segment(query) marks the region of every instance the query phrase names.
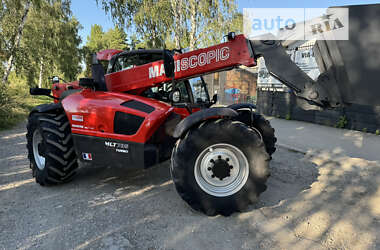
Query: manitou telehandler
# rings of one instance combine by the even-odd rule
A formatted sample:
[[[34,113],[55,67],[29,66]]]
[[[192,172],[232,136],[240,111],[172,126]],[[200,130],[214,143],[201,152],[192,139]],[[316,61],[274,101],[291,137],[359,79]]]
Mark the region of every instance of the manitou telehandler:
[[[266,188],[265,184],[270,174],[268,165],[275,148],[274,130],[263,117],[255,112],[255,106],[251,104],[235,104],[228,107],[211,107],[216,101],[217,97],[210,98],[202,75],[233,68],[243,65],[250,67],[256,65],[257,58],[263,56],[270,73],[290,88],[300,99],[304,107],[332,108],[346,105],[353,102],[365,104],[380,104],[378,96],[379,83],[374,81],[379,74],[380,39],[373,38],[373,34],[379,34],[380,5],[350,6],[350,41],[317,41],[315,51],[322,74],[315,82],[291,61],[280,41],[254,41],[233,33],[229,33],[227,42],[206,48],[184,53],[166,50],[142,50],[128,51],[108,50],[99,52],[93,59],[92,78],[81,78],[79,82],[61,83],[54,77],[52,89],[31,88],[31,95],[48,95],[54,98],[54,103],[37,106],[30,113],[27,128],[27,141],[28,155],[36,182],[42,185],[56,184],[69,181],[75,174],[79,161],[96,164],[121,166],[127,168],[146,168],[171,158],[170,172],[175,186],[179,194],[191,207],[208,215],[227,215],[244,209],[248,204],[257,201],[258,197]],[[371,33],[366,34],[359,32],[362,28]],[[368,26],[365,22],[372,18],[373,22]],[[108,67],[103,67],[103,61],[108,61]],[[369,85],[373,93],[369,93]]]

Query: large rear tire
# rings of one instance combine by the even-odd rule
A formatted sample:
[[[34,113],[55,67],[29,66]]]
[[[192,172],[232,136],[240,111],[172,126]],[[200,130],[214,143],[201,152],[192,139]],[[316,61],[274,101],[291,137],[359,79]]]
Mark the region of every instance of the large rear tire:
[[[28,120],[27,129],[27,143],[28,155],[33,173],[33,176],[40,185],[50,185],[70,181],[75,174],[78,167],[77,158],[74,148],[71,133],[70,125],[65,113],[54,114],[48,113],[31,113]]]
[[[172,152],[171,166],[170,171],[177,191],[183,200],[187,202],[193,209],[200,211],[210,216],[221,214],[227,216],[236,211],[243,211],[248,205],[257,201],[260,194],[267,189],[265,183],[269,175],[269,163],[270,157],[267,153],[263,142],[257,132],[241,122],[222,119],[204,122],[195,128],[190,129],[184,137],[178,141]]]

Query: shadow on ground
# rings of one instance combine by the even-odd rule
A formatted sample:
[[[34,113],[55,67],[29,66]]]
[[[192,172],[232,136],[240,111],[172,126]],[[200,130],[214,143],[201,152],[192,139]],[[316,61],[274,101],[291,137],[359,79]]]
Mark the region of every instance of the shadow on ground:
[[[323,152],[306,155],[279,148],[271,164],[272,175],[268,182],[268,189],[261,197],[260,202],[250,207],[243,213],[235,214],[229,217],[208,217],[193,211],[179,198],[171,181],[168,166],[168,162],[144,171],[128,171],[124,169],[108,167],[82,167],[75,180],[68,184],[46,188],[35,184],[30,172],[26,157],[25,136],[21,127],[11,131],[8,135],[0,134],[0,238],[0,245],[7,249],[17,248],[68,249],[98,248],[115,249],[242,249],[271,248],[294,249],[346,248],[367,249],[374,248],[379,241],[377,234],[380,230],[380,188],[380,173],[376,164],[358,159],[336,157]],[[336,158],[334,162],[327,159]]]

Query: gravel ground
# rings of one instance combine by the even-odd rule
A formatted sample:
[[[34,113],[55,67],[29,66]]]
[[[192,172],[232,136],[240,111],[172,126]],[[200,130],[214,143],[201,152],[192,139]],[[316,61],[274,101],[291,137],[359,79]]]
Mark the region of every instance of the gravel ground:
[[[243,213],[236,213],[229,217],[207,217],[202,214],[194,212],[179,198],[171,181],[167,162],[144,171],[128,171],[124,169],[108,167],[82,167],[74,181],[67,184],[47,188],[39,186],[32,178],[26,155],[25,124],[20,124],[16,129],[0,132],[0,248],[9,249],[99,249],[245,249],[319,249],[323,248],[352,249],[371,249],[380,248],[380,172],[376,163],[363,160],[332,155],[327,152],[312,152],[306,155],[281,148],[275,153],[271,165],[272,175],[268,182],[268,190],[262,195],[259,203],[250,207]]]

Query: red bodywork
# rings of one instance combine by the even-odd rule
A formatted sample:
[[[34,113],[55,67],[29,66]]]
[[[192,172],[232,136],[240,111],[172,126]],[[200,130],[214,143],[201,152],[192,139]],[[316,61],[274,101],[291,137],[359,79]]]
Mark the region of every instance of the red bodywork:
[[[58,98],[62,95],[62,93],[70,89],[78,89],[82,88],[79,85],[79,81],[73,81],[75,82],[65,83],[56,83],[52,85],[52,90],[53,96],[57,98],[57,99],[54,99],[54,102],[57,103],[59,102],[59,100]]]
[[[62,104],[71,124],[72,133],[76,134],[141,143],[147,142],[157,129],[166,119],[173,112],[181,115],[181,118],[188,116],[189,112],[183,108],[175,108],[166,103],[152,99],[139,96],[137,95],[151,87],[173,80],[166,77],[163,71],[163,60],[112,73],[106,74],[105,78],[108,91],[106,92],[89,89],[84,89],[80,92],[70,95],[63,100]],[[238,35],[235,39],[218,45],[181,54],[174,55],[175,69],[175,79],[184,79],[233,68],[240,65],[251,66],[255,66],[255,61],[246,39],[243,35]],[[134,135],[123,135],[114,133],[114,118],[117,111],[133,114],[144,118],[142,125]],[[120,104],[131,100],[135,100],[139,102],[147,104],[155,108],[153,112],[148,114],[138,110],[125,107]],[[66,84],[53,84],[53,95],[59,97],[63,92],[69,88],[80,88],[77,82]],[[110,60],[112,56],[122,52],[117,50],[106,50],[98,53],[97,58],[100,60]]]
[[[100,61],[109,61],[112,57],[113,56],[124,51],[121,50],[109,49],[108,50],[104,50],[97,53],[97,59]]]
[[[161,124],[165,121],[174,108],[168,104],[155,100],[134,95],[122,93],[95,91],[89,89],[85,89],[79,93],[71,95],[64,99],[62,103],[70,122],[72,129],[72,133],[127,141],[131,141],[139,143],[143,143],[147,141]],[[125,135],[115,134],[113,130],[114,126],[114,118],[117,111],[135,115],[146,118],[135,135]],[[136,100],[154,107],[155,109],[152,113],[148,114],[138,110],[125,107],[120,104],[131,100]]]

